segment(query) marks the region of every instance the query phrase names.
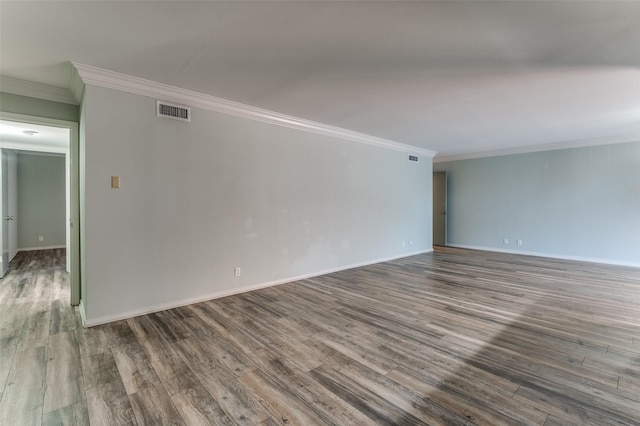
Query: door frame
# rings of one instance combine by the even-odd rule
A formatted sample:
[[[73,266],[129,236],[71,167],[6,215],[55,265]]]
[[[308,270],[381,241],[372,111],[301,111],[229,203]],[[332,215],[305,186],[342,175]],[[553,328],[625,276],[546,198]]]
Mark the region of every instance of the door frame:
[[[75,122],[49,118],[4,112],[0,112],[0,119],[10,121],[69,129],[69,149],[65,154],[69,180],[66,186],[69,193],[68,205],[69,213],[69,221],[67,225],[70,236],[67,249],[67,269],[69,273],[70,285],[70,295],[71,305],[76,306],[80,304],[80,272],[81,268],[80,245],[80,220],[79,183],[80,179],[79,172],[79,124]],[[17,144],[2,148],[21,149]]]
[[[1,202],[0,201],[1,206],[0,211],[2,218],[1,224],[2,228],[1,237],[2,263],[2,267],[0,271],[0,278],[4,278],[8,272],[11,253],[9,245],[9,221],[14,218],[10,215],[9,204],[11,203],[8,202],[10,194],[8,182],[9,178],[8,165],[9,150],[0,147],[0,186],[2,194],[0,194]]]

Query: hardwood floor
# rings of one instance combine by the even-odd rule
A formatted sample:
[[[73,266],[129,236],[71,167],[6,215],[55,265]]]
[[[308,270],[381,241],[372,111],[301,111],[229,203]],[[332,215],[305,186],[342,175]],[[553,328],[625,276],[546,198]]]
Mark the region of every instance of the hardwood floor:
[[[20,253],[12,263],[10,272],[0,283],[0,425],[136,425],[184,424],[191,425],[314,425],[318,424],[469,425],[640,425],[640,269],[599,265],[447,248],[432,253],[346,271],[83,330],[77,310],[70,306],[63,250]]]

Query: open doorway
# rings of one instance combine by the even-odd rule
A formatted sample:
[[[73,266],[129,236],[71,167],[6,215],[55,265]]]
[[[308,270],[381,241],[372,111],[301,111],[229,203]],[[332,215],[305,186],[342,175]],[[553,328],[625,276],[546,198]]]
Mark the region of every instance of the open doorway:
[[[69,275],[71,305],[78,305],[80,301],[79,270],[79,230],[78,173],[77,169],[78,151],[77,123],[3,113],[0,122],[0,148],[3,156],[0,165],[2,223],[0,230],[2,246],[1,270],[5,273],[10,259],[22,250],[34,250],[66,247],[66,268]]]
[[[433,172],[433,246],[446,246],[447,242],[447,234],[446,230],[447,226],[447,179],[446,172]]]

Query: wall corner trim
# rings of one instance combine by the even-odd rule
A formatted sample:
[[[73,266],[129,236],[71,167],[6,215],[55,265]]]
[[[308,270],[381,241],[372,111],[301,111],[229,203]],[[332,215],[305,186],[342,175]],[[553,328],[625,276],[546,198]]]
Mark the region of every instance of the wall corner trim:
[[[73,95],[68,89],[19,79],[6,76],[0,76],[0,87],[2,92],[29,97],[62,103],[77,105],[78,103]]]
[[[82,324],[83,327],[86,328],[88,327],[87,323],[86,314],[86,309],[84,303],[84,299],[81,299],[78,307],[81,318]]]
[[[432,159],[437,153],[432,151],[401,143],[345,129],[271,111],[232,101],[180,88],[79,63],[72,62],[77,73],[84,84],[89,84],[186,105],[212,111],[236,116],[289,128],[348,140],[388,149],[421,155]],[[77,82],[73,82],[75,96],[79,98],[80,86]]]
[[[78,105],[81,103],[84,92],[84,83],[80,75],[78,70],[75,66],[75,64],[72,64],[70,77],[69,78],[69,90],[75,101]]]

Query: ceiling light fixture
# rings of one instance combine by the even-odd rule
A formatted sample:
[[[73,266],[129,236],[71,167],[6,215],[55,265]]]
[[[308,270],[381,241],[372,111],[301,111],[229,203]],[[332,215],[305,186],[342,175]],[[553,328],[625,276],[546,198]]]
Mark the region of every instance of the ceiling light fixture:
[[[29,136],[33,136],[39,133],[40,132],[29,130],[24,130],[23,132],[24,134]]]

